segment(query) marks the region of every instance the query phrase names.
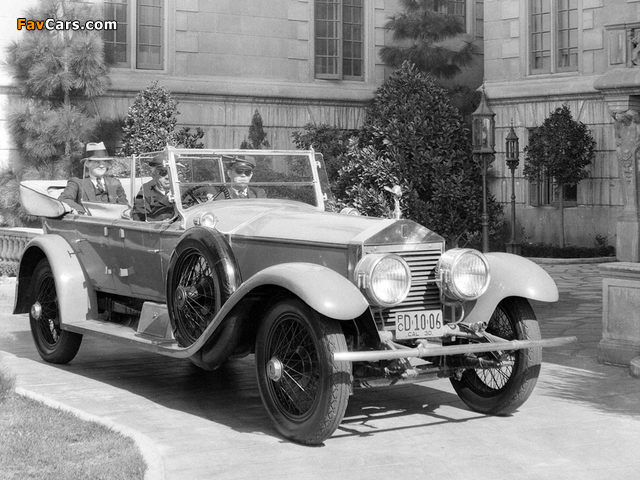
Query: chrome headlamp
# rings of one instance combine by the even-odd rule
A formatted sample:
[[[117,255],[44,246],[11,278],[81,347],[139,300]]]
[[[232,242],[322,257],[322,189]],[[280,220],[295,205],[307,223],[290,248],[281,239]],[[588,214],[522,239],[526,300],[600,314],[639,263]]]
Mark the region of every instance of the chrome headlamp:
[[[446,296],[453,299],[464,301],[474,300],[483,294],[487,289],[490,277],[488,261],[484,255],[478,251],[473,249],[461,249],[457,248],[446,251],[442,256],[438,262],[436,280],[439,287]]]
[[[193,220],[194,225],[214,229],[218,221],[217,217],[213,213],[209,212],[204,212],[195,217]]]
[[[371,304],[383,307],[390,307],[401,303],[408,295],[411,285],[411,274],[409,266],[400,256],[393,254],[369,254],[362,258],[355,267],[354,277],[358,286],[364,293]]]

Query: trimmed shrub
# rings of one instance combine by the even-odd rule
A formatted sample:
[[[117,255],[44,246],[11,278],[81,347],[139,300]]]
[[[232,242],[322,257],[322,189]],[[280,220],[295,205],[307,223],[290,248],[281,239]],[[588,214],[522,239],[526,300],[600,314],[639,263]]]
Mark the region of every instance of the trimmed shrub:
[[[451,247],[478,243],[482,205],[481,165],[472,160],[469,132],[460,114],[451,104],[447,92],[437,85],[433,77],[418,71],[414,66],[405,62],[377,92],[360,133],[359,144],[350,146],[346,164],[339,173],[337,197],[365,212],[387,212],[393,209],[393,196],[384,191],[384,186],[400,185],[404,194],[400,200],[404,216],[432,229],[446,238]],[[491,234],[501,230],[503,208],[488,193],[488,208],[491,221]]]
[[[521,255],[527,257],[554,258],[583,258],[606,257],[615,256],[615,248],[612,246],[604,245],[592,247],[565,246],[563,247],[541,243],[530,244],[526,243],[521,245]]]
[[[148,152],[163,150],[167,144],[176,146],[176,135],[175,130],[178,112],[176,104],[173,100],[169,91],[162,86],[156,81],[136,96],[133,105],[129,108],[123,129],[123,140],[122,151],[123,155],[136,155]]]
[[[544,177],[552,178],[557,185],[560,220],[559,230],[560,246],[564,246],[565,237],[564,232],[564,195],[562,194],[564,185],[576,185],[582,180],[589,176],[589,166],[594,158],[596,144],[591,133],[586,125],[573,119],[570,109],[567,105],[563,105],[550,114],[539,128],[535,129],[530,136],[529,143],[525,148],[525,163],[523,174],[525,178],[532,182],[539,182]]]
[[[195,133],[190,133],[190,127],[182,127],[176,134],[176,142],[178,146],[186,148],[204,148],[204,144],[200,141],[204,136],[204,131],[201,127],[197,127]]]
[[[200,141],[204,136],[204,130],[198,126],[195,133],[191,133],[189,127],[184,127],[176,132],[177,118],[179,112],[170,92],[156,81],[137,95],[132,106],[130,107],[122,129],[122,155],[134,155],[163,150],[168,145],[186,148],[201,148],[205,147]]]
[[[249,139],[242,142],[240,146],[241,149],[270,149],[270,144],[266,139],[267,135],[264,129],[262,118],[257,109],[256,109],[252,118],[251,124],[249,128]]]
[[[350,138],[357,135],[357,131],[340,129],[336,127],[324,124],[320,124],[308,123],[303,127],[303,131],[295,131],[292,135],[294,143],[298,149],[308,149],[312,148],[323,155],[329,181],[333,186],[337,182],[339,169],[341,168],[345,160]]]

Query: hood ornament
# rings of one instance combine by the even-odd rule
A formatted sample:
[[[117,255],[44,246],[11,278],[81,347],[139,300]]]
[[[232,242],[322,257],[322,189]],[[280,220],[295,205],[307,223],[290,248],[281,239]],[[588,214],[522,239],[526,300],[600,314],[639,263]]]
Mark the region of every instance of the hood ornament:
[[[400,199],[402,196],[402,190],[399,185],[395,185],[391,188],[387,186],[384,186],[384,189],[394,195],[394,199],[395,207],[393,213],[393,218],[397,220],[401,218],[402,214],[400,206]]]

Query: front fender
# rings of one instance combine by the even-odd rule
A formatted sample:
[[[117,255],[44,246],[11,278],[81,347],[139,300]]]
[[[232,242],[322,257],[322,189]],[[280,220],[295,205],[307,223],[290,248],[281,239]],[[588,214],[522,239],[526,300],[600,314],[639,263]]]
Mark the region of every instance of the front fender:
[[[320,265],[308,263],[285,263],[271,266],[257,273],[244,282],[227,303],[231,303],[230,308],[234,304],[248,292],[263,285],[275,285],[287,289],[299,297],[312,308],[325,316],[339,320],[347,320],[356,318],[369,308],[369,304],[358,288],[346,278],[332,270]]]
[[[491,277],[489,286],[486,292],[474,302],[465,305],[465,314],[464,323],[472,323],[488,320],[500,301],[505,298],[515,296],[543,302],[554,302],[558,300],[559,296],[557,287],[554,281],[546,271],[538,265],[528,259],[515,255],[504,253],[486,253],[485,255],[489,263]]]
[[[191,345],[173,354],[177,357],[196,356],[225,320],[250,292],[262,286],[278,286],[295,294],[312,308],[325,316],[338,320],[350,320],[358,317],[369,308],[369,304],[357,287],[344,277],[332,270],[316,264],[304,263],[286,263],[267,267],[243,282],[224,304],[214,319],[207,327],[198,340]],[[226,358],[217,351],[214,345],[194,359],[203,368],[213,368]]]
[[[34,238],[26,246],[21,258],[17,276],[14,314],[28,313],[34,298],[30,288],[31,280],[36,265],[41,259],[46,257],[51,267],[55,282],[61,325],[73,323],[73,319],[97,318],[97,297],[80,264],[75,253],[69,244],[62,237],[52,234],[46,234]]]

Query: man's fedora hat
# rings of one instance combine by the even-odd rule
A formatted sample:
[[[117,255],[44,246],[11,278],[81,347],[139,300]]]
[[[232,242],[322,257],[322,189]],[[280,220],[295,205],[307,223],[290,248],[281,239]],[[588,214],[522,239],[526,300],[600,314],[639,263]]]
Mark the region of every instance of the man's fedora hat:
[[[92,142],[86,144],[86,152],[84,160],[112,160],[113,158],[109,156],[106,148],[103,142],[96,143]]]

